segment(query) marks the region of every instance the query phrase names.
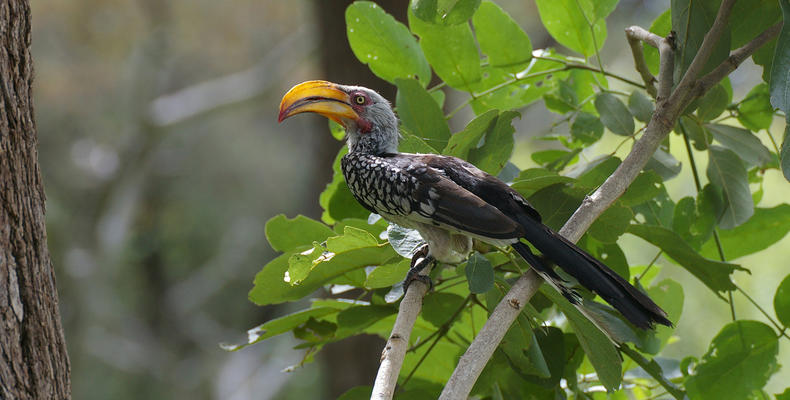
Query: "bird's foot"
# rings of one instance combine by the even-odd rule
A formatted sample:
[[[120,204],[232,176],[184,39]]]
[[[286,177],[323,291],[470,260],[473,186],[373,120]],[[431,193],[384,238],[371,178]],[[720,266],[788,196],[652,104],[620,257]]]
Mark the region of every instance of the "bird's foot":
[[[408,290],[409,285],[416,280],[420,281],[428,285],[430,291],[433,287],[433,283],[429,276],[420,274],[426,267],[432,264],[435,260],[433,256],[429,255],[429,249],[427,244],[417,250],[412,258],[410,268],[403,283],[404,293]]]

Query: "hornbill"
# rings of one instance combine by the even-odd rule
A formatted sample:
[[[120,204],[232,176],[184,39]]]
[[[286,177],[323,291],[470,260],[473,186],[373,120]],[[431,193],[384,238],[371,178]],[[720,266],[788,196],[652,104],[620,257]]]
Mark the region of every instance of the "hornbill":
[[[543,258],[536,256],[521,239],[528,241],[548,259],[576,279],[583,286],[599,295],[639,328],[646,329],[657,323],[671,326],[666,313],[649,298],[601,262],[543,224],[539,213],[516,191],[500,180],[459,158],[430,154],[398,153],[399,130],[397,118],[389,102],[373,90],[357,86],[348,86],[317,80],[298,84],[285,94],[280,105],[278,121],[303,112],[318,113],[341,124],[345,128],[349,152],[341,160],[342,173],[353,196],[367,209],[400,226],[417,230],[428,245],[426,260],[457,264],[466,259],[472,249],[472,240],[476,239],[500,247],[510,245],[545,279],[575,304],[579,305],[580,297],[565,286],[564,281]],[[410,273],[421,267],[426,263],[418,263]]]

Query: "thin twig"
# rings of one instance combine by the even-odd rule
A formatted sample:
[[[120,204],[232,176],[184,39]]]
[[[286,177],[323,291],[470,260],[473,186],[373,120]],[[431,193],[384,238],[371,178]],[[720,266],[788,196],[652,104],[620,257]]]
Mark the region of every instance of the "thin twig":
[[[650,71],[645,59],[641,43],[642,40],[658,48],[663,38],[648,31],[643,28],[636,26],[632,26],[625,29],[627,40],[631,49],[634,60],[636,70],[640,75],[645,83],[646,90],[653,98],[657,98],[657,90],[655,86],[657,80]]]
[[[402,366],[409,343],[410,334],[422,306],[422,300],[429,287],[423,282],[415,279],[409,286],[400,305],[398,314],[390,336],[382,353],[381,362],[374,384],[371,399],[384,400],[392,399],[397,383],[397,379]]]

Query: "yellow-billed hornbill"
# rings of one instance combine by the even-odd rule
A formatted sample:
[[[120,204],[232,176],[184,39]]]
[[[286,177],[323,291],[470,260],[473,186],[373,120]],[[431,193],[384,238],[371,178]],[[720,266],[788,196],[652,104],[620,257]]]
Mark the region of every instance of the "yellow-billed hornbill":
[[[525,239],[585,287],[596,293],[622,313],[635,326],[645,329],[657,323],[671,326],[665,312],[649,298],[601,262],[543,224],[540,215],[520,194],[498,179],[463,160],[453,157],[430,154],[410,154],[398,152],[399,131],[397,118],[389,102],[377,93],[364,87],[340,85],[324,81],[308,81],[295,86],[282,99],[278,118],[280,122],[293,115],[305,112],[318,113],[343,125],[346,131],[349,151],[341,160],[342,171],[352,195],[367,209],[400,226],[417,230],[428,245],[428,259],[454,264],[465,260],[472,249],[472,238],[501,247],[510,245],[546,280],[561,291],[566,298],[578,304],[579,297],[564,285],[563,279],[519,240]]]

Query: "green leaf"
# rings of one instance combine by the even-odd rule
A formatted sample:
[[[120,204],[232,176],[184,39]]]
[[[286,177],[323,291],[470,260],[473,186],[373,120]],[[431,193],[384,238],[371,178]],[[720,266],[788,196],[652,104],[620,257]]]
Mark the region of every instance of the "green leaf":
[[[599,118],[594,115],[584,112],[579,112],[571,125],[571,135],[580,142],[586,144],[592,144],[599,140],[602,136],[604,127]]]
[[[539,291],[553,301],[566,316],[578,339],[581,346],[595,369],[602,384],[608,391],[613,391],[619,387],[621,380],[621,368],[622,360],[610,339],[560,294],[556,291],[543,285]]]
[[[669,153],[659,148],[648,161],[644,169],[646,171],[651,171],[657,174],[665,181],[666,181],[676,176],[681,172],[682,164]]]
[[[729,101],[727,92],[723,85],[719,84],[709,90],[698,102],[698,107],[696,111],[699,118],[703,121],[710,121],[722,114],[728,105]]]
[[[601,117],[601,120],[606,127],[615,134],[623,136],[629,136],[633,134],[635,129],[635,125],[632,116],[625,105],[613,94],[606,92],[602,92],[595,98],[595,107]]]
[[[790,119],[790,24],[785,23],[778,37],[771,70],[771,79],[770,83],[771,103],[774,107],[783,111]],[[790,21],[790,0],[780,0],[784,21]]]
[[[606,38],[606,22],[602,19],[594,21],[591,29],[582,6],[587,6],[587,11],[592,11],[594,2],[590,0],[536,0],[537,5],[541,20],[551,36],[561,44],[588,57],[592,55],[603,46]],[[606,7],[600,7],[601,13],[605,13]]]
[[[348,308],[339,312],[337,316],[337,322],[338,328],[335,334],[336,338],[341,338],[351,336],[359,333],[376,322],[391,315],[397,313],[397,309],[390,305],[362,305]]]
[[[597,21],[605,18],[614,11],[619,0],[597,0],[592,2],[593,12],[593,20]]]
[[[768,85],[764,83],[760,83],[753,88],[745,97],[738,107],[738,113],[737,117],[740,123],[745,127],[753,131],[758,131],[762,129],[769,129],[773,119],[774,111],[770,101],[770,94]]]
[[[403,126],[401,132],[401,137],[398,148],[400,152],[407,153],[414,153],[433,154],[438,152],[438,150],[434,148],[422,139],[411,133]]]
[[[431,292],[423,299],[423,307],[421,317],[435,326],[440,327],[449,320],[465,300],[464,298],[456,294],[443,292]]]
[[[447,26],[427,23],[415,17],[410,10],[409,15],[409,24],[413,32],[420,36],[420,45],[428,61],[438,76],[448,85],[457,89],[471,92],[474,84],[480,81],[482,77],[478,52],[474,37],[468,24],[463,24]]]
[[[670,230],[663,227],[639,224],[633,224],[628,227],[628,232],[641,238],[660,248],[672,259],[699,279],[703,283],[715,292],[721,292],[736,289],[730,278],[730,274],[737,270],[745,270],[738,265],[711,260],[703,257],[692,248],[679,236]]]
[[[437,19],[437,9],[438,5],[437,0],[412,0],[410,7],[413,14],[418,18],[426,22],[434,23]]]
[[[409,31],[407,27],[396,20],[373,2],[363,1],[351,3],[346,10],[346,24],[349,43],[356,57],[363,63],[367,64],[373,73],[392,84],[396,78],[409,78],[418,79],[422,85],[427,85],[431,77],[430,67],[416,41]]]
[[[700,150],[706,150],[713,139],[713,137],[711,133],[703,128],[697,120],[687,116],[681,116],[678,121],[678,127],[676,127],[676,132],[684,132],[692,142],[695,149]]]
[[[310,294],[322,286],[329,283],[349,272],[369,266],[382,264],[397,255],[388,243],[375,246],[366,247],[337,254],[313,267],[306,279],[298,285],[292,287],[286,279],[285,273],[288,269],[288,260],[292,254],[286,253],[268,263],[255,277],[254,286],[248,295],[251,301],[259,305],[276,304],[292,300],[297,300]]]
[[[684,302],[684,294],[683,287],[677,282],[671,279],[664,279],[647,290],[648,296],[666,312],[669,320],[677,323],[681,318]],[[660,343],[658,347],[660,349],[668,342],[674,331],[674,328],[661,325],[655,326],[655,335]]]
[[[776,394],[776,400],[790,400],[790,387],[788,387],[784,392],[780,394]]]
[[[625,193],[620,197],[619,202],[624,206],[629,207],[635,205],[641,204],[656,197],[662,192],[663,182],[659,175],[652,171],[642,171],[636,178],[631,185],[627,188]]]
[[[468,282],[470,292],[475,294],[484,293],[491,289],[493,287],[494,279],[494,271],[490,262],[478,252],[474,252],[469,258],[465,268],[465,272]]]
[[[512,18],[495,3],[488,1],[483,1],[472,19],[475,30],[475,33],[482,52],[487,56],[490,65],[510,73],[521,72],[532,57],[532,46],[528,36]]]
[[[720,227],[724,229],[731,229],[747,221],[754,214],[754,204],[751,197],[746,169],[738,156],[730,150],[717,146],[710,146],[708,167],[706,173],[711,183],[722,190],[724,201],[724,210],[718,221]]]
[[[403,79],[397,78],[395,82],[398,88],[396,103],[400,120],[410,133],[418,137],[437,150],[445,147],[450,136],[450,129],[442,111],[431,95],[416,81],[412,79]]]
[[[680,79],[698,52],[705,35],[710,29],[714,21],[720,4],[720,0],[671,0],[671,21],[672,30],[676,32],[676,41],[678,49],[675,58],[675,72],[674,76]],[[730,48],[730,35],[729,30],[725,30],[722,36],[718,39],[708,60],[702,70],[703,74],[708,72],[718,65],[728,57]]]
[[[621,161],[618,157],[604,155],[590,162],[582,167],[574,169],[570,175],[578,176],[575,186],[585,188],[595,188],[601,185],[616,169],[620,165]]]
[[[517,117],[520,117],[520,113],[513,111],[502,111],[498,117],[492,129],[487,132],[485,136],[484,143],[478,148],[470,150],[469,157],[469,161],[474,164],[479,168],[493,175],[497,175],[511,157],[514,145],[513,133],[516,131],[512,125],[512,120]]]
[[[481,139],[491,128],[498,115],[498,110],[490,110],[485,113],[480,115],[467,124],[463,131],[453,134],[450,138],[446,146],[442,152],[442,154],[456,157],[468,160],[470,150],[476,148]]]
[[[602,243],[616,243],[617,239],[626,231],[630,222],[634,215],[632,211],[628,208],[616,204],[606,209],[603,213],[590,227],[589,234]]]
[[[327,239],[326,244],[327,250],[335,253],[339,253],[364,247],[376,246],[378,243],[377,239],[370,233],[364,230],[350,226],[345,226],[342,236],[334,236]]]
[[[357,386],[348,390],[341,395],[337,400],[366,400],[371,398],[373,388],[370,386]]]
[[[276,318],[247,331],[248,339],[246,343],[238,345],[221,345],[226,350],[235,351],[247,346],[261,341],[290,331],[306,322],[311,318],[320,318],[332,314],[338,313],[340,309],[332,307],[318,307],[304,310]]]
[[[331,135],[336,139],[340,141],[342,141],[345,137],[346,133],[344,127],[338,123],[330,119],[328,119],[329,127]]]
[[[538,210],[542,217],[542,222],[556,231],[567,221],[580,204],[585,195],[588,191],[586,189],[566,187],[563,185],[552,185],[538,191],[528,197],[528,201]]]
[[[554,83],[559,77],[567,75],[567,72],[555,72],[555,74],[542,74],[543,71],[554,69],[558,66],[556,62],[545,60],[538,60],[533,58],[526,68],[519,75],[522,79],[515,81],[512,75],[501,68],[497,68],[487,65],[482,68],[482,80],[475,85],[475,91],[485,93],[481,96],[477,96],[471,103],[472,108],[478,115],[490,110],[501,110],[518,109],[537,101],[546,93],[554,89]],[[557,55],[550,50],[542,50],[540,54],[545,57],[551,57]]]
[[[555,172],[540,168],[531,168],[522,171],[514,181],[511,187],[523,195],[528,195],[533,193],[536,191],[558,183],[567,183],[572,182],[575,180],[569,177],[560,175]]]
[[[647,97],[643,92],[638,90],[633,92],[629,97],[628,103],[628,107],[631,113],[638,120],[645,123],[649,122],[652,117],[655,107],[654,102]]]
[[[715,124],[706,124],[705,128],[709,130],[712,134],[714,139],[737,154],[743,161],[752,166],[763,166],[774,161],[771,153],[751,131],[744,129],[727,125]]]
[[[676,204],[673,222],[672,230],[687,242],[692,248],[699,249],[701,245],[711,237],[715,223],[716,212],[714,208],[709,202],[705,202],[708,197],[702,192],[696,202],[693,197],[686,197],[682,199]],[[712,186],[708,185],[705,187],[712,189]]]
[[[425,242],[417,230],[402,227],[394,224],[390,224],[387,229],[387,237],[389,242],[397,253],[403,257],[407,258],[411,258],[420,247],[425,244]]]
[[[288,283],[292,285],[298,285],[307,277],[314,266],[321,262],[319,259],[324,253],[322,246],[317,246],[304,252],[292,254],[288,261]]]
[[[745,223],[733,229],[725,229],[719,230],[719,237],[729,259],[735,259],[764,250],[784,237],[790,230],[790,204],[781,204],[772,208],[756,208],[753,216]],[[711,240],[702,246],[701,254],[708,258],[719,257],[715,242]]]
[[[746,399],[752,391],[762,389],[770,377],[778,368],[776,357],[778,352],[777,336],[772,328],[760,322],[741,320],[726,325],[712,341],[710,347],[695,370],[695,373],[686,379],[685,384],[690,399]]]
[[[777,0],[753,0],[749,1],[736,1],[731,11],[731,16],[728,22],[728,26],[731,31],[731,49],[739,48],[756,37],[765,30],[777,22],[781,20],[781,11]]]
[[[790,326],[790,275],[787,275],[780,284],[776,291],[774,298],[774,310],[779,321],[785,326]]]
[[[644,219],[646,224],[660,226],[667,228],[671,227],[673,222],[673,217],[675,204],[669,196],[664,186],[662,185],[659,194],[650,200],[644,203],[635,206],[631,206],[632,210]]]
[[[406,258],[398,258],[394,261],[381,265],[372,270],[367,277],[364,286],[367,288],[380,288],[389,287],[403,281],[410,267],[411,260]]]
[[[461,24],[469,20],[474,14],[480,4],[480,0],[439,0],[438,2],[437,17],[439,17],[439,22],[449,25]]]
[[[538,164],[543,166],[550,170],[555,171],[560,170],[566,166],[575,163],[578,159],[578,155],[581,151],[581,149],[576,149],[571,151],[551,149],[551,150],[536,151],[530,155],[530,158]]]
[[[327,238],[335,234],[328,226],[304,216],[299,215],[292,219],[288,219],[284,214],[280,214],[267,221],[265,228],[265,233],[268,240],[274,250],[284,252],[291,251],[301,246],[309,245],[315,242],[322,242]]]

